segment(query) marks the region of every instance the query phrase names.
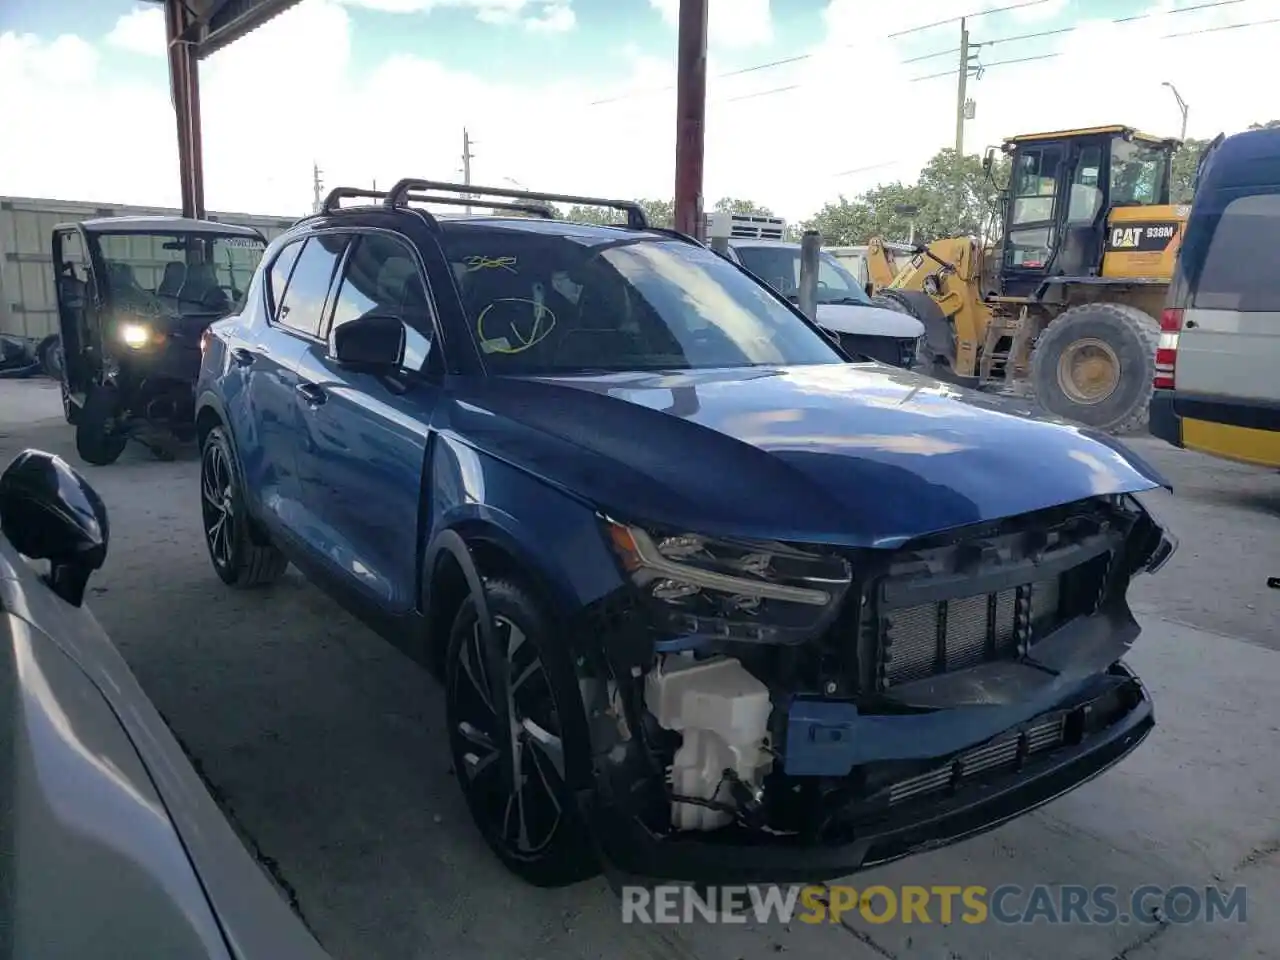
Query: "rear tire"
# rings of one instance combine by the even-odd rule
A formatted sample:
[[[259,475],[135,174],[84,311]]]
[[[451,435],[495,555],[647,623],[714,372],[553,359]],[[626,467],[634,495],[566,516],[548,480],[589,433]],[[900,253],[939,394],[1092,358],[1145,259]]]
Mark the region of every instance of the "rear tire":
[[[126,448],[128,437],[118,427],[119,401],[117,391],[109,385],[95,385],[89,390],[83,406],[76,417],[76,447],[78,455],[86,462],[93,465],[104,466],[115,462]]]
[[[1112,303],[1089,303],[1070,308],[1051,321],[1036,343],[1031,358],[1031,380],[1037,402],[1050,413],[1111,433],[1129,433],[1147,425],[1153,388],[1155,353],[1159,337],[1159,322],[1134,306]],[[1105,382],[1078,378],[1076,360],[1081,357],[1106,374]],[[1088,360],[1086,350],[1094,356]]]
[[[871,298],[874,305],[912,316],[923,324],[926,332],[916,350],[916,362],[911,371],[948,383],[961,384],[945,355],[940,352],[940,346],[930,341],[930,330],[937,332],[944,328],[950,329],[950,322],[929,296],[921,291],[887,289]]]
[[[248,513],[241,476],[230,440],[222,427],[213,427],[207,436],[201,451],[200,487],[202,524],[211,561],[220,579],[229,586],[246,589],[272,584],[282,576],[288,565],[288,559],[256,529]]]
[[[64,418],[68,424],[76,425],[80,418],[80,409],[72,400],[65,379],[60,384],[60,389]]]
[[[492,851],[512,873],[536,887],[561,887],[597,876],[600,866],[570,786],[590,778],[586,723],[568,655],[549,631],[549,621],[529,590],[508,579],[487,580],[484,594],[505,652],[503,677],[490,678],[473,596],[463,601],[452,626],[445,662],[446,716],[454,769],[472,818]],[[514,722],[504,729],[494,704],[509,703]]]

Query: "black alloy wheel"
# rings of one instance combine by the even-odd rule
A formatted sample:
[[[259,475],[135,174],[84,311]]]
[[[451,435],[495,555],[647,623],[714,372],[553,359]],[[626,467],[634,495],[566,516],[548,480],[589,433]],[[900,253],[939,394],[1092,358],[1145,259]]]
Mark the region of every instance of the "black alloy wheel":
[[[537,887],[564,886],[596,875],[599,866],[568,785],[571,767],[580,762],[581,739],[572,735],[566,743],[562,706],[577,707],[568,697],[577,695],[576,687],[566,687],[567,660],[548,662],[547,657],[559,654],[548,642],[544,619],[528,593],[513,582],[497,580],[486,584],[486,595],[503,655],[498,677],[489,665],[474,602],[468,597],[454,622],[446,665],[446,710],[454,768],[473,819],[492,850],[513,873]]]
[[[283,574],[288,564],[287,558],[255,531],[248,515],[230,442],[221,427],[214,427],[206,437],[201,454],[200,484],[202,525],[209,554],[215,570],[224,583],[236,587],[253,587],[273,583]]]

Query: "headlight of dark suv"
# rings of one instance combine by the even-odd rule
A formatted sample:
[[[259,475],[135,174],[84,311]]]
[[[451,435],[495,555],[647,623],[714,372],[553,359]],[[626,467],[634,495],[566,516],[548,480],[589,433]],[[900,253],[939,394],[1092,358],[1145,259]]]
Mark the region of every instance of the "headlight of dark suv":
[[[673,636],[702,636],[756,643],[802,642],[822,628],[834,615],[852,580],[850,565],[842,558],[776,543],[758,543],[713,539],[695,534],[665,535],[610,520],[606,522],[610,540],[625,570],[644,597],[657,627]]]

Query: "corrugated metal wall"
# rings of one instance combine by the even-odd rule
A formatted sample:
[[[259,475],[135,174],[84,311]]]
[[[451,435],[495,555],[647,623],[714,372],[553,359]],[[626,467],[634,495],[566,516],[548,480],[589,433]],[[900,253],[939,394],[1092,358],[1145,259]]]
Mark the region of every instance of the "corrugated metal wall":
[[[35,339],[43,338],[57,329],[51,256],[51,234],[55,224],[99,217],[148,215],[179,216],[182,211],[170,208],[101,204],[33,198],[0,197],[0,332]],[[289,227],[296,218],[230,213],[210,213],[209,219],[258,228],[270,240]]]

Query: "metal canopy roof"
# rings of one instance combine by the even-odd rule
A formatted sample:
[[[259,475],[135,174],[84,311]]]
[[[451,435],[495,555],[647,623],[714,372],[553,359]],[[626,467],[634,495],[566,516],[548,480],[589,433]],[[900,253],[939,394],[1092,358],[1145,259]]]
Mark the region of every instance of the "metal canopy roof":
[[[299,0],[186,0],[184,5],[190,12],[189,21],[181,35],[181,39],[190,43],[194,48],[197,59],[202,59],[228,45],[299,2]],[[165,0],[146,0],[161,5]]]

